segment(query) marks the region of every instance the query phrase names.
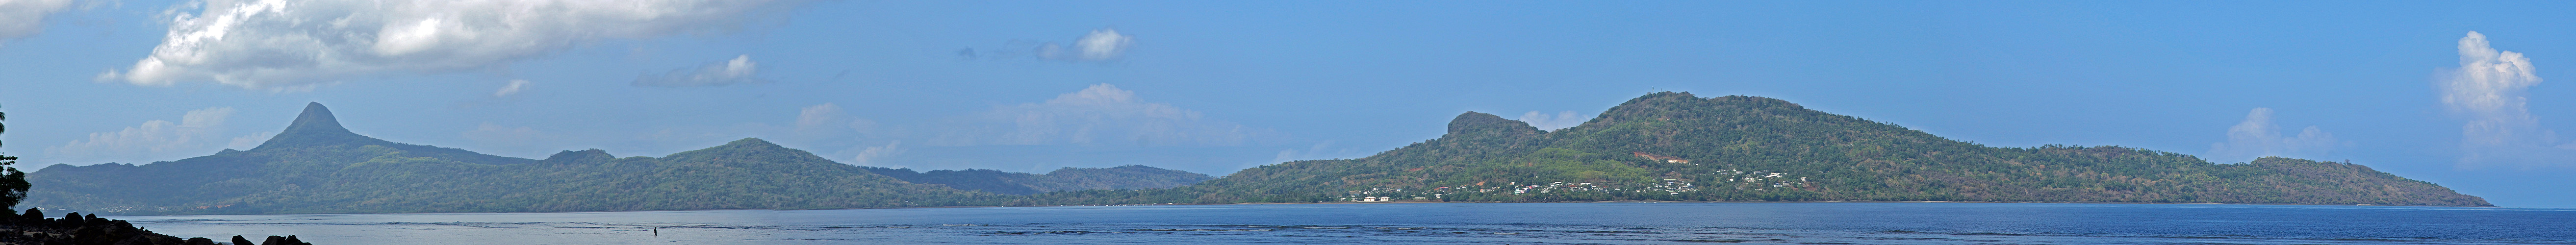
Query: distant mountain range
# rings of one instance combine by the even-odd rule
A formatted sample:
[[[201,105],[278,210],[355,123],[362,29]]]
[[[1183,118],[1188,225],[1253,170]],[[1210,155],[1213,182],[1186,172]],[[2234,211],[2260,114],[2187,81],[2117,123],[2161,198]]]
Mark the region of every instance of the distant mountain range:
[[[23,206],[117,214],[213,214],[615,211],[630,210],[862,208],[985,205],[1017,195],[1056,190],[1168,188],[1210,179],[1208,175],[1140,166],[1109,168],[1070,168],[1043,175],[980,170],[918,172],[847,165],[757,139],[743,139],[719,146],[660,157],[614,157],[601,150],[565,151],[541,160],[486,155],[458,149],[396,143],[355,134],[342,127],[327,108],[314,102],[288,128],[260,146],[247,151],[226,150],[213,155],[149,164],[52,165],[29,177],[34,186]]]
[[[1442,137],[1358,159],[1294,161],[1246,169],[1223,178],[1135,165],[1107,168],[1065,168],[1041,175],[976,169],[919,171],[846,165],[753,138],[662,157],[614,157],[600,150],[566,151],[541,160],[486,155],[458,149],[394,143],[348,132],[318,103],[310,105],[289,128],[255,149],[149,164],[53,165],[30,175],[33,188],[23,206],[112,214],[219,214],[610,211],[712,209],[791,209],[1185,203],[1442,201],[1526,202],[1650,200],[1683,201],[1927,201],[2329,204],[2492,206],[2481,198],[2351,164],[2271,157],[2240,164],[2215,164],[2188,155],[2122,147],[2047,146],[2028,148],[1991,147],[1952,140],[1893,125],[1817,111],[1776,99],[1742,96],[1703,98],[1666,91],[1632,99],[1579,126],[1547,132],[1490,114],[1467,112],[1454,119]]]
[[[1105,168],[1063,168],[1044,174],[1014,173],[983,169],[951,170],[935,170],[927,172],[915,172],[909,169],[893,169],[874,167],[863,167],[876,174],[888,176],[914,183],[935,184],[953,188],[1003,194],[1024,195],[1047,192],[1081,190],[1128,190],[1170,188],[1198,183],[1216,178],[1208,175],[1136,165]]]

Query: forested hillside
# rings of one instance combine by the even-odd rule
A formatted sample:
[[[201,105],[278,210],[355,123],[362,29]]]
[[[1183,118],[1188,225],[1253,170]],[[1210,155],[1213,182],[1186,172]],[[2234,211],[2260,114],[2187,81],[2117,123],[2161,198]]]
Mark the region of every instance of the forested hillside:
[[[348,132],[321,104],[310,104],[288,129],[252,151],[227,150],[213,155],[149,164],[53,165],[30,177],[36,186],[24,206],[112,214],[221,214],[616,211],[642,210],[871,208],[990,205],[1021,197],[909,182],[873,173],[871,168],[836,163],[801,150],[790,149],[757,139],[742,139],[724,145],[660,157],[614,157],[601,150],[565,151],[542,160],[491,156],[458,149],[394,143]],[[1170,183],[1205,175],[1137,166],[1102,169],[1070,169],[1023,179],[1042,191],[1093,188],[1172,187],[1187,183]],[[1086,179],[1087,173],[1104,171],[1141,174],[1129,181]]]
[[[1299,161],[1257,167],[1191,187],[1154,191],[1095,191],[1050,193],[1045,200],[1067,203],[1163,203],[1301,202],[1395,200],[1498,201],[1691,200],[2089,202],[2369,204],[2388,205],[2491,206],[2481,198],[2459,194],[2444,187],[2379,172],[2362,165],[2269,157],[2248,163],[2216,164],[2183,154],[2119,147],[2048,146],[2029,148],[1998,148],[1951,140],[1894,125],[1806,109],[1794,103],[1769,98],[1740,96],[1701,98],[1685,93],[1663,92],[1630,100],[1579,126],[1549,132],[1489,114],[1469,112],[1456,117],[1442,137],[1360,159]]]
[[[27,206],[111,214],[218,214],[610,211],[710,209],[786,209],[1194,203],[1381,201],[1399,200],[1523,202],[1641,200],[1716,201],[1934,201],[2345,204],[2455,206],[2491,206],[2482,199],[2353,164],[2274,157],[2243,163],[2210,163],[2189,155],[2120,147],[2047,146],[2027,148],[1992,147],[1951,140],[1894,125],[1817,111],[1776,99],[1741,96],[1706,98],[1666,91],[1632,99],[1579,126],[1549,132],[1490,114],[1467,112],[1453,119],[1442,137],[1358,159],[1296,161],[1251,168],[1221,178],[1142,166],[1061,169],[1043,175],[989,170],[939,170],[927,172],[846,165],[753,138],[662,157],[614,157],[601,150],[566,151],[541,160],[493,156],[456,149],[394,143],[348,132],[320,104],[311,104],[289,129],[255,149],[151,164],[54,165],[31,175]]]

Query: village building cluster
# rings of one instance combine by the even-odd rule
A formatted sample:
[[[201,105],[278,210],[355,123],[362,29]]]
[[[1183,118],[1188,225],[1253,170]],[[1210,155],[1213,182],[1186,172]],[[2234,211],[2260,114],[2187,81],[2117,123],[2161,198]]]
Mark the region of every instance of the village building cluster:
[[[1684,179],[1665,178],[1653,183],[1609,183],[1552,181],[1545,183],[1524,184],[1517,182],[1507,182],[1503,185],[1482,185],[1438,186],[1425,189],[1416,189],[1385,187],[1372,188],[1348,192],[1340,201],[1353,202],[1438,201],[1452,195],[1464,193],[1476,193],[1484,195],[1534,195],[1580,193],[1608,193],[1617,192],[1677,195],[1706,190],[1703,186]],[[1735,169],[1723,169],[1716,174],[1721,178],[1712,180],[1721,188],[1730,187],[1737,190],[1749,190],[1760,191],[1811,186],[1808,177],[1792,177],[1787,174],[1767,171],[1746,171]]]
[[[1779,188],[1800,187],[1811,185],[1808,181],[1808,177],[1797,177],[1794,181],[1790,181],[1784,173],[1760,171],[1753,171],[1749,172],[1733,169],[1723,169],[1718,172],[1741,177],[1731,177],[1723,179],[1724,182],[1750,183],[1763,184],[1754,186],[1755,190],[1767,190],[1758,186],[1766,185],[1770,188]],[[1745,189],[1748,187],[1742,186],[1737,186],[1736,189]]]

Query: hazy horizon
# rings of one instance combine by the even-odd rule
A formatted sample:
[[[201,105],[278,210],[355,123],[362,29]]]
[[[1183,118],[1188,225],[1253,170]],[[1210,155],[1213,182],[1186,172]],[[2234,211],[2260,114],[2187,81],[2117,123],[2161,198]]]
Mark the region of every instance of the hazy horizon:
[[[2576,130],[2576,87],[2544,83],[2576,53],[2576,19],[2551,10],[2576,9],[2567,2],[2205,2],[1807,2],[1795,3],[1661,2],[1611,5],[1587,2],[1296,2],[1070,2],[644,1],[634,5],[588,6],[589,2],[515,1],[368,5],[353,2],[0,0],[0,91],[0,110],[12,115],[1,153],[25,157],[16,167],[167,161],[253,146],[286,126],[307,101],[327,104],[351,131],[376,138],[525,158],[596,147],[618,156],[660,156],[753,136],[848,164],[927,170],[977,168],[1021,172],[1134,164],[1217,175],[1279,161],[1362,157],[1440,136],[1448,119],[1467,111],[1495,114],[1550,130],[1572,126],[1628,99],[1656,91],[1769,97],[1990,146],[2115,145],[2189,154],[2226,164],[2268,155],[2354,163],[2486,198],[2499,206],[2576,208],[2576,138],[2553,130]]]

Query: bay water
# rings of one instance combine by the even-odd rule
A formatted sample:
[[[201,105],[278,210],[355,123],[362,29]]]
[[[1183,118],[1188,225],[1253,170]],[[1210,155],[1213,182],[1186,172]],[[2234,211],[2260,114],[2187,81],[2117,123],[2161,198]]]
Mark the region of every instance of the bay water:
[[[114,217],[165,235],[222,239],[247,234],[254,242],[267,235],[292,235],[317,244],[941,244],[1691,244],[1720,243],[1773,244],[2576,244],[2576,209],[2279,205],[1966,203],[1391,203],[1383,204],[1210,205],[938,208],[833,210],[732,210],[546,213],[365,214],[145,216]]]

